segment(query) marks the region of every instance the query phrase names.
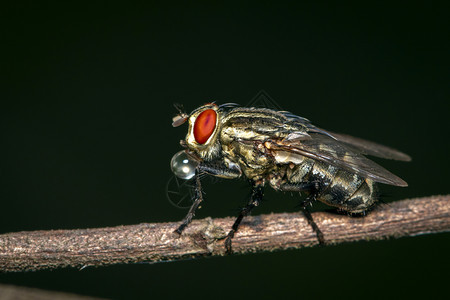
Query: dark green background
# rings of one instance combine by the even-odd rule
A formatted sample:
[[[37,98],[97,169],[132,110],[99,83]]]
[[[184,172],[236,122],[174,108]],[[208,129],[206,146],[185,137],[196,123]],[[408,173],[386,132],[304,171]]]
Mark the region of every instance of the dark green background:
[[[362,137],[401,149],[414,157],[411,163],[376,160],[411,184],[408,188],[381,186],[387,201],[419,196],[448,193],[449,169],[449,37],[448,8],[441,3],[428,1],[419,5],[366,3],[362,5],[278,3],[263,1],[250,4],[219,5],[206,2],[173,6],[159,4],[115,5],[20,4],[1,9],[1,56],[0,165],[1,233],[26,230],[69,229],[181,220],[187,211],[175,208],[166,200],[164,187],[171,174],[168,161],[180,148],[178,141],[185,135],[186,127],[172,128],[173,102],[182,102],[189,111],[208,101],[248,103],[262,88],[285,109],[308,118],[321,127]],[[289,296],[301,298],[322,296],[335,297],[406,297],[447,292],[449,263],[449,233],[378,242],[363,242],[330,247],[156,264],[124,265],[101,268],[71,269],[0,275],[0,282],[90,295],[123,299],[166,296],[226,297],[232,299],[251,295],[259,298]],[[248,196],[245,180],[206,184],[206,201],[196,218],[234,215]],[[294,211],[299,198],[267,192],[267,200],[255,213]]]

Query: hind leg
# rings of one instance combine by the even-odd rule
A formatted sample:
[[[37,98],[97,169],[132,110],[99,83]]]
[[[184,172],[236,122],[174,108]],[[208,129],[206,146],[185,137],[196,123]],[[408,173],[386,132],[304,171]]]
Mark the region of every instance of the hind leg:
[[[313,181],[314,182],[309,182],[297,184],[283,184],[279,187],[281,191],[302,192],[306,192],[310,194],[301,204],[302,211],[311,227],[316,234],[318,240],[320,245],[325,245],[325,241],[324,236],[322,232],[315,222],[309,210],[310,204],[316,201],[316,196],[319,190],[319,182]]]

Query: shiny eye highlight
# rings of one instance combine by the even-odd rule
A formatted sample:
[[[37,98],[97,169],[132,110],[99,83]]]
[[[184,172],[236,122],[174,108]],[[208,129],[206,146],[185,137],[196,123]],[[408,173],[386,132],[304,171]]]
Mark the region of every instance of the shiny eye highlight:
[[[202,144],[206,143],[206,142],[213,133],[216,126],[216,122],[217,116],[216,112],[212,109],[208,109],[199,114],[199,115],[196,119],[194,125],[194,137],[197,143]]]

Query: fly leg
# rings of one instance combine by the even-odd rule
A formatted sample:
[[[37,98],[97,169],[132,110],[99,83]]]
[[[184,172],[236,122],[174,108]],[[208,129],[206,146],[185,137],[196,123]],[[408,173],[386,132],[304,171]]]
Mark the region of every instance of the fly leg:
[[[187,214],[180,225],[174,232],[181,234],[187,225],[189,225],[195,215],[195,213],[199,206],[203,200],[202,190],[201,185],[199,173],[199,170],[197,169],[195,174],[194,181],[194,202],[190,208]]]
[[[311,203],[316,200],[314,196],[310,196],[301,204],[302,208],[302,211],[311,227],[316,234],[320,246],[324,246],[325,245],[325,241],[324,236],[322,232],[317,225],[314,220],[310,212],[309,207],[310,203]]]
[[[310,193],[306,200],[301,203],[302,211],[311,227],[316,234],[318,240],[320,245],[325,245],[325,240],[323,234],[315,222],[311,214],[309,209],[309,205],[316,200],[316,196],[319,189],[319,182],[315,181],[310,181],[312,182],[307,182],[295,184],[286,183],[280,186],[280,190],[285,191],[292,191],[290,192],[299,191],[297,192],[304,191]]]
[[[231,229],[226,238],[225,243],[226,250],[227,254],[232,254],[232,239],[237,231],[240,224],[244,217],[248,215],[254,207],[258,206],[262,200],[263,196],[263,185],[253,182],[252,187],[252,194],[250,199],[248,203],[241,211],[239,215],[235,221]]]
[[[204,174],[204,173],[225,178],[231,179],[240,177],[242,173],[238,165],[234,165],[227,168],[222,162],[218,161],[214,161],[206,163],[202,163],[197,167],[194,178],[194,202],[190,208],[189,211],[178,228],[175,231],[176,233],[181,234],[185,228],[189,225],[195,215],[196,211],[203,200],[202,188],[200,178],[200,173]]]

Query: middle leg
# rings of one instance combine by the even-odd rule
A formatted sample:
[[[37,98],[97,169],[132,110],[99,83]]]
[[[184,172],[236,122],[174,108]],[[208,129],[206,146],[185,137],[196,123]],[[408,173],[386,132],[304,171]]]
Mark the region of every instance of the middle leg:
[[[226,238],[225,242],[226,252],[230,255],[232,252],[232,239],[235,233],[238,229],[240,224],[244,217],[248,215],[254,207],[258,206],[262,200],[263,196],[263,185],[259,183],[252,182],[252,194],[250,199],[246,206],[242,209],[239,215],[235,221],[231,229]]]

